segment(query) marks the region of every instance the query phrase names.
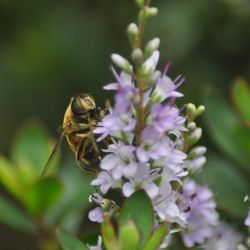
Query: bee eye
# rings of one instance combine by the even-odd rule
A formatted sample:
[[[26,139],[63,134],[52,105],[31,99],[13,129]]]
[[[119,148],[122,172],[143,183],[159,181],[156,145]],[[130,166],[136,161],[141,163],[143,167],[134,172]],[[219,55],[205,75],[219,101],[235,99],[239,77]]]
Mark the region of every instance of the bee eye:
[[[79,99],[78,98],[74,98],[71,104],[71,108],[72,112],[76,115],[81,115],[85,113],[86,111],[84,107],[82,105]]]

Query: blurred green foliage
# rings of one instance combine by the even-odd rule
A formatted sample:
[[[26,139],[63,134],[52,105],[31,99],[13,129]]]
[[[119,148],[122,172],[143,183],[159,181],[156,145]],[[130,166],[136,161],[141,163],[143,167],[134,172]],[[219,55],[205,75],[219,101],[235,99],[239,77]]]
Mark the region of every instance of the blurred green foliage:
[[[57,241],[53,236],[56,227],[61,227],[70,232],[75,233],[79,230],[83,218],[85,214],[84,212],[89,205],[88,201],[88,197],[93,190],[90,184],[91,176],[82,174],[76,167],[68,164],[60,170],[60,176],[56,177],[52,177],[55,173],[56,168],[59,162],[58,156],[55,160],[49,174],[52,175],[42,179],[39,177],[51,151],[51,139],[47,134],[45,129],[37,122],[32,120],[22,125],[18,132],[11,151],[11,158],[8,159],[2,155],[0,157],[0,182],[11,196],[9,198],[0,195],[0,209],[1,207],[0,221],[18,230],[27,232],[36,236],[42,249],[49,250],[51,249],[56,250]],[[17,200],[17,204],[10,200],[11,197]]]
[[[75,232],[79,229],[87,204],[87,197],[91,190],[89,186],[90,176],[81,174],[74,164],[64,157],[62,170],[59,177],[51,177],[41,182],[38,179],[42,167],[48,158],[53,142],[45,129],[38,123],[27,123],[20,127],[21,122],[28,117],[38,117],[56,136],[56,129],[62,122],[63,114],[71,96],[80,92],[91,93],[96,98],[98,105],[102,105],[105,99],[111,97],[102,90],[103,85],[113,80],[109,67],[109,56],[111,52],[120,52],[126,56],[129,48],[125,32],[126,25],[133,20],[137,11],[133,1],[115,0],[104,1],[90,0],[54,0],[34,1],[0,0],[0,88],[0,139],[0,180],[5,192],[0,199],[0,210],[7,212],[0,215],[0,221],[19,230],[36,233],[38,216],[51,229],[58,225],[71,232]],[[170,73],[173,77],[180,73],[186,77],[187,81],[181,89],[185,94],[185,102],[205,103],[207,110],[203,128],[209,129],[204,138],[204,145],[208,146],[209,158],[202,175],[202,180],[214,189],[220,208],[229,221],[241,224],[247,207],[242,203],[243,197],[250,190],[249,183],[250,134],[249,129],[249,82],[234,83],[234,91],[230,94],[231,83],[238,75],[250,80],[250,0],[162,0],[154,2],[159,9],[159,15],[148,26],[146,37],[160,36],[161,40],[161,67],[168,61],[172,61],[174,67]],[[45,192],[49,194],[45,199],[40,192]],[[59,163],[58,158],[54,165],[54,171]],[[211,86],[216,92],[208,93]],[[234,99],[233,104],[229,99],[230,95]]]

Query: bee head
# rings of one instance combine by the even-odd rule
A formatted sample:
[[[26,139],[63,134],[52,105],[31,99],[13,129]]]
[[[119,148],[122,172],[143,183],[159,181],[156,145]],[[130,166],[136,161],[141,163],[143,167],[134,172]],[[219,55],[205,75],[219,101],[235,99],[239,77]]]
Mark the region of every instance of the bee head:
[[[80,94],[75,96],[74,96],[71,101],[71,108],[72,112],[76,115],[82,115],[89,111],[94,110],[96,107],[95,101],[93,97],[87,94]]]

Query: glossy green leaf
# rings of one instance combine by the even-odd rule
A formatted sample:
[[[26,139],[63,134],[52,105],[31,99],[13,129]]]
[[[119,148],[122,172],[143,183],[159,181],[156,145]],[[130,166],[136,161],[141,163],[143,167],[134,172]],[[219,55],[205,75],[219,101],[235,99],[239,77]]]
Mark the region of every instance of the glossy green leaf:
[[[62,194],[55,204],[51,208],[46,216],[46,218],[50,223],[59,225],[66,230],[70,232],[73,232],[77,230],[81,224],[82,218],[85,214],[85,212],[90,205],[88,199],[90,194],[94,192],[94,188],[89,184],[93,178],[92,174],[85,173],[80,170],[75,162],[65,164],[60,173],[60,178],[63,184],[64,189]]]
[[[78,239],[73,235],[64,231],[64,230],[59,229],[57,232],[57,237],[59,242],[63,249],[64,250],[88,250],[88,248]]]
[[[153,210],[151,201],[147,194],[142,190],[139,190],[129,197],[125,203],[122,209],[120,218],[120,222],[119,224],[120,228],[125,225],[128,221],[132,220],[135,224],[139,231],[141,238],[139,248],[141,250],[150,237],[153,227]]]
[[[2,197],[0,197],[0,221],[5,224],[10,226],[18,230],[22,231],[35,233],[35,226],[31,219],[19,208],[12,204],[8,201]]]
[[[237,108],[242,116],[243,121],[249,126],[250,126],[250,88],[248,84],[244,79],[240,78],[239,78],[234,81],[234,82],[232,90],[232,97],[235,104]]]
[[[143,250],[154,250],[158,249],[161,244],[163,241],[166,235],[167,235],[168,229],[167,225],[165,223],[161,225],[156,229],[151,237],[145,246]]]
[[[214,92],[207,97],[206,102],[206,113],[205,111],[206,124],[211,135],[211,136],[220,149],[224,152],[230,157],[237,162],[242,166],[250,173],[250,153],[244,145],[250,140],[250,133],[246,133],[245,128],[241,127],[237,116],[226,102],[219,96]],[[240,138],[239,134],[244,134],[243,142]]]
[[[51,151],[51,148],[49,144],[49,138],[47,133],[43,127],[37,122],[31,120],[31,121],[25,123],[21,126],[16,135],[13,146],[12,151],[12,158],[14,162],[18,165],[26,165],[33,166],[36,170],[38,177],[40,174],[42,169],[46,163]]]
[[[224,160],[223,160],[217,156],[208,157],[208,162],[204,168],[202,172],[198,177],[205,185],[209,185],[210,188],[214,191],[216,200],[219,208],[236,217],[243,218],[246,216],[247,211],[247,207],[243,200],[244,196],[249,193],[250,188],[250,184],[247,176],[238,172],[236,167]]]
[[[104,244],[107,249],[108,250],[112,250],[121,249],[118,247],[118,243],[115,235],[115,231],[113,226],[112,223],[108,217],[107,216],[104,220],[104,221],[101,226],[101,230]]]
[[[139,245],[140,237],[138,230],[133,221],[129,221],[118,230],[120,230],[119,235],[119,241],[122,247],[122,250],[137,250]]]
[[[32,214],[39,215],[46,213],[47,210],[57,201],[61,194],[63,189],[62,184],[57,178],[47,178],[40,181],[33,186],[26,195],[26,200],[25,200],[27,208]]]
[[[15,197],[20,200],[22,200],[25,195],[25,187],[23,186],[21,181],[18,175],[17,169],[4,157],[0,155],[0,181],[11,194]]]

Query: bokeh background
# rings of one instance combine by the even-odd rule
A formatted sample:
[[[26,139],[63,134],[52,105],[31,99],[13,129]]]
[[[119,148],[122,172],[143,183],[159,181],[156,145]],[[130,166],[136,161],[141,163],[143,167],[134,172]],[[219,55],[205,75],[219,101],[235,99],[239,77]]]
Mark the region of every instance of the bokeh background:
[[[1,154],[8,158],[15,138],[15,133],[24,121],[31,117],[37,118],[54,138],[58,137],[57,129],[61,124],[65,109],[71,96],[77,93],[84,92],[92,94],[97,100],[98,105],[103,105],[104,101],[112,96],[103,90],[102,86],[112,81],[113,77],[110,71],[110,54],[114,52],[129,56],[129,46],[125,31],[128,23],[135,20],[137,13],[137,8],[132,0],[108,0],[104,1],[90,0],[45,0],[41,1],[21,0],[0,0],[0,150]],[[216,168],[220,168],[220,161],[225,165],[232,165],[236,169],[241,164],[222,149],[216,138],[227,121],[223,119],[224,106],[214,102],[222,100],[230,111],[236,112],[231,97],[231,87],[236,77],[242,77],[250,81],[250,0],[156,0],[152,3],[159,8],[159,15],[148,24],[146,31],[146,39],[157,36],[161,38],[161,50],[160,68],[167,62],[172,62],[171,77],[181,74],[186,77],[186,83],[181,87],[181,91],[185,94],[185,98],[181,104],[189,102],[200,104],[206,103],[206,96],[214,91],[221,96],[214,101],[209,100],[214,106],[209,115],[199,121],[205,130],[202,143],[208,146],[209,158]],[[22,249],[37,249],[36,239],[28,234],[19,232],[1,223],[0,230],[0,248],[4,250],[13,250],[22,245]],[[228,213],[222,209],[222,216],[243,232],[242,223],[242,215]],[[239,181],[242,195],[245,191],[245,186],[241,188],[242,182],[249,182],[249,167],[239,171]],[[69,159],[73,162],[73,154],[65,147],[63,161]],[[213,110],[219,110],[221,116],[221,120],[213,121]],[[210,129],[209,124],[218,124],[216,135],[212,136],[214,128]],[[1,186],[2,193],[6,197],[11,198],[5,188]],[[231,203],[230,194],[225,191],[224,194]],[[234,174],[229,178],[232,186],[234,182]],[[236,114],[236,118],[240,124],[241,118]],[[213,185],[213,180],[209,180],[208,185]],[[249,136],[249,130],[243,125],[246,130]],[[248,158],[250,150],[245,154]],[[243,196],[238,198],[243,201]],[[215,115],[214,119],[220,117]],[[243,139],[244,144],[248,143]]]

